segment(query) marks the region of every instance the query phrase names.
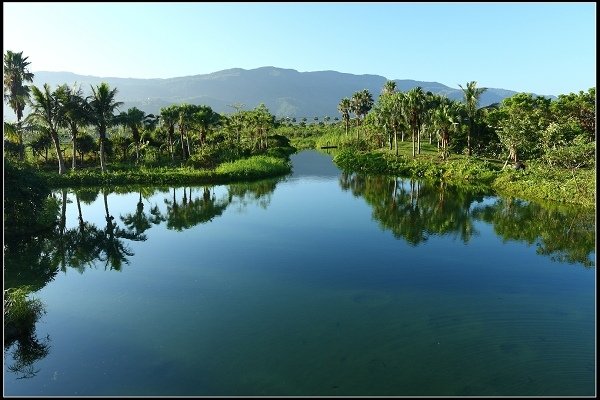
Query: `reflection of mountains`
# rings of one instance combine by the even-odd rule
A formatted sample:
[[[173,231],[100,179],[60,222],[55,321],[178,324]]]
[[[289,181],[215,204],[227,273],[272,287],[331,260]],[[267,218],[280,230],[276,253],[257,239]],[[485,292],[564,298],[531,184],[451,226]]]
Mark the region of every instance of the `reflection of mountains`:
[[[481,194],[461,188],[448,186],[442,183],[435,185],[409,179],[381,176],[370,176],[343,173],[340,178],[340,185],[343,190],[350,190],[354,196],[362,196],[373,209],[373,217],[383,229],[390,230],[396,238],[401,238],[415,246],[425,241],[432,235],[454,235],[466,243],[477,233],[474,227],[474,221],[483,221],[493,225],[496,234],[504,240],[524,241],[530,245],[536,243],[538,254],[550,256],[554,260],[571,263],[580,263],[587,267],[592,267],[595,263],[589,258],[595,247],[595,218],[594,213],[584,209],[569,207],[549,207],[514,199],[498,198],[492,205],[472,204],[482,202],[483,198]]]

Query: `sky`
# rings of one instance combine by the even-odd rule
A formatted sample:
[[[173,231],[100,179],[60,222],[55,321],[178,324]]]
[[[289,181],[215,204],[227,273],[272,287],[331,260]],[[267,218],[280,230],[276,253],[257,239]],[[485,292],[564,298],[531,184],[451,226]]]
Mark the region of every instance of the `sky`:
[[[586,90],[596,86],[596,2],[564,3],[263,3],[32,3],[3,2],[3,51],[23,52],[30,62],[30,71],[65,71],[103,77],[144,78],[166,78],[210,73],[231,68],[251,69],[266,66],[295,69],[301,72],[331,70],[347,73],[380,75],[390,79],[408,79],[439,82],[454,88],[476,80],[478,86],[554,95]]]

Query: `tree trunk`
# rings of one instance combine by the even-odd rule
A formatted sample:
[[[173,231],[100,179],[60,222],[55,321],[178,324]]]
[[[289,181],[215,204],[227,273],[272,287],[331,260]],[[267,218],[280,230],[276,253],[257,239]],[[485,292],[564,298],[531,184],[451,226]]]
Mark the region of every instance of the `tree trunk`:
[[[17,133],[18,139],[19,153],[19,157],[21,161],[25,160],[25,151],[23,137],[23,132],[22,128],[21,119],[22,115],[19,113],[17,115]]]
[[[106,169],[105,162],[104,152],[105,152],[104,144],[106,136],[106,132],[104,127],[101,127],[100,130],[100,155],[99,153],[101,170],[104,173]]]
[[[72,128],[72,140],[73,144],[72,165],[72,169],[75,170],[76,170],[76,150],[77,152],[76,144],[77,130]]]
[[[56,132],[51,132],[52,141],[53,141],[57,155],[59,167],[59,174],[61,175],[65,173],[65,166],[62,152],[60,146],[60,144],[58,136]]]
[[[417,132],[417,152],[420,156],[421,152],[421,133],[422,133],[420,128]]]
[[[139,132],[136,126],[134,124],[132,127],[132,138],[134,142],[135,146],[136,156],[136,165],[139,161],[139,147],[140,137]]]
[[[186,137],[187,151],[187,155],[188,157],[191,156],[190,142],[189,138],[189,134],[187,133],[186,132]]]
[[[80,200],[78,195],[76,194],[75,194],[78,211],[78,218],[80,231],[83,233],[84,227],[84,222],[82,217],[82,213]]]
[[[186,158],[185,146],[184,129],[181,125],[179,129],[180,133],[180,138],[182,150],[182,160],[185,160]]]
[[[174,131],[174,127],[172,124],[168,129],[168,142],[169,150],[171,157],[172,161],[174,161],[174,156],[173,141]]]
[[[394,130],[394,140],[395,150],[395,154],[397,157],[399,153],[398,150],[398,143],[397,132],[398,131]]]
[[[59,223],[59,231],[61,235],[63,235],[65,230],[66,222],[66,213],[67,195],[67,191],[66,189],[62,189],[62,200],[61,211],[61,215]]]
[[[413,127],[412,132],[412,153],[413,159],[416,155],[415,140],[415,131]]]
[[[470,156],[472,155],[471,144],[471,134],[473,127],[472,118],[470,118],[469,121],[469,131],[467,137],[468,156]]]

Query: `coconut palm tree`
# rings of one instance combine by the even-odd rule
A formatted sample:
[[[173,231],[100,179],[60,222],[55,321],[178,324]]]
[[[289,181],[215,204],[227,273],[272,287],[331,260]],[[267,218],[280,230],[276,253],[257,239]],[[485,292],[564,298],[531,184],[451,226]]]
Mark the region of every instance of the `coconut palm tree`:
[[[403,106],[404,116],[411,130],[412,136],[412,154],[414,158],[416,155],[415,140],[420,131],[425,107],[425,95],[421,87],[416,87],[407,92]]]
[[[350,118],[351,106],[351,100],[348,98],[343,98],[338,105],[338,111],[342,114],[342,118],[345,124],[345,129],[346,135],[348,134],[348,130]]]
[[[31,63],[27,61],[28,57],[22,57],[23,52],[17,53],[7,50],[4,56],[4,77],[3,81],[4,85],[4,99],[15,113],[17,117],[17,128],[20,158],[23,160],[25,155],[24,150],[22,130],[20,128],[24,108],[30,96],[30,87],[23,84],[26,82],[33,82],[34,73],[29,72],[28,65]]]
[[[136,163],[140,162],[139,161],[139,147],[141,135],[140,134],[140,130],[143,124],[147,114],[135,107],[127,109],[127,112],[121,112],[116,118],[116,122],[130,129],[132,133],[132,137],[136,152]]]
[[[43,133],[51,137],[53,143],[56,151],[59,165],[59,174],[63,174],[65,170],[63,155],[60,145],[60,141],[58,135],[58,131],[60,127],[60,107],[56,92],[52,93],[48,84],[44,84],[43,91],[34,86],[31,87],[32,99],[30,103],[33,111],[27,116],[27,121],[37,124]]]
[[[383,95],[386,94],[390,94],[395,93],[396,89],[396,82],[392,81],[386,81],[381,91],[382,96]]]
[[[210,106],[199,106],[194,116],[195,121],[200,133],[200,143],[202,147],[206,140],[206,135],[213,127],[218,126],[221,122],[221,117],[219,113],[214,112]]]
[[[111,90],[108,84],[104,82],[94,88],[92,85],[92,95],[88,97],[90,114],[89,115],[91,123],[97,128],[100,139],[100,164],[102,172],[105,172],[106,168],[104,156],[106,136],[107,129],[115,123],[114,111],[124,103],[114,100],[118,90],[115,88]]]
[[[374,103],[371,93],[366,89],[355,93],[354,93],[351,99],[351,110],[356,114],[357,118],[357,126],[360,126],[361,122],[371,109]],[[357,129],[357,139],[359,139],[359,132]]]
[[[167,137],[168,141],[169,151],[171,155],[171,159],[174,160],[174,140],[175,126],[178,120],[178,105],[169,105],[171,106],[161,108],[159,118],[162,124],[167,130]]]
[[[476,81],[472,81],[467,83],[466,88],[463,88],[459,83],[459,87],[462,89],[466,106],[467,113],[469,120],[469,128],[467,138],[467,143],[468,155],[471,156],[472,154],[471,143],[471,137],[474,133],[473,130],[475,119],[477,116],[479,99],[482,93],[483,93],[488,89],[484,88],[476,88],[477,83]]]
[[[87,123],[89,119],[88,106],[81,88],[74,85],[71,87],[65,84],[58,87],[56,91],[57,98],[59,105],[59,116],[60,124],[70,130],[73,149],[72,170],[76,170],[77,140],[79,128]]]

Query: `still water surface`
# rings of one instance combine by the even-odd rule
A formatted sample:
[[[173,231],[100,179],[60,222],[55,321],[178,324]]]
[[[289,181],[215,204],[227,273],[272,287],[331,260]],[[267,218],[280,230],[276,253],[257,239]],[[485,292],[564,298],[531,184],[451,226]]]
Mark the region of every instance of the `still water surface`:
[[[5,349],[4,394],[33,396],[224,395],[380,395],[403,396],[426,395],[536,395],[595,395],[595,215],[586,210],[543,206],[518,200],[472,194],[466,191],[401,178],[340,173],[327,155],[308,150],[292,157],[295,173],[282,179],[226,186],[57,191],[54,195],[65,199],[65,224],[49,237],[5,250],[5,287],[28,283],[38,289],[35,295],[45,303],[46,313],[36,326],[36,341],[47,349],[20,363],[14,359],[17,343]]]

